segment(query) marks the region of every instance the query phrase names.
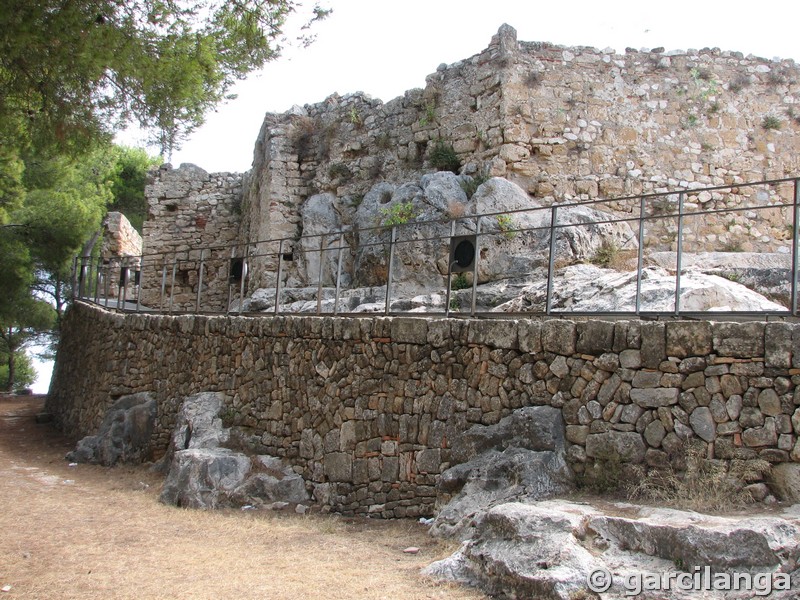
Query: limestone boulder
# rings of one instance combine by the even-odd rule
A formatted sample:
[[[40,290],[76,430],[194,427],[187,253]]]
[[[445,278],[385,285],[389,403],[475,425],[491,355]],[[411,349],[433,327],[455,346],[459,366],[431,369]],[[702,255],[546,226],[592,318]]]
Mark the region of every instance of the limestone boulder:
[[[768,597],[783,600],[795,599],[800,576],[796,560],[800,546],[800,516],[794,508],[760,517],[725,517],[704,515],[692,512],[605,502],[602,506],[553,500],[500,504],[490,508],[476,519],[472,537],[453,555],[426,568],[426,574],[440,579],[457,581],[480,588],[493,597],[562,600],[597,597],[587,589],[588,577],[599,569],[608,575],[610,587],[601,597],[618,598],[627,597],[685,599],[701,597],[707,600],[745,600],[753,597],[756,587],[721,590],[706,588],[701,591],[684,591],[673,585],[669,591],[644,591],[643,581],[662,581],[664,574],[682,572],[716,578],[728,574],[750,574],[754,583],[756,574],[769,574],[772,594]]]
[[[323,193],[314,195],[307,199],[300,208],[303,236],[300,242],[301,251],[299,256],[301,279],[310,285],[317,285],[320,279],[324,285],[335,285],[339,259],[339,246],[347,243],[346,237],[323,235],[343,230],[344,224],[342,218],[342,208],[334,193]],[[346,286],[350,284],[350,273],[352,269],[352,255],[349,249],[342,252],[341,285]]]
[[[563,452],[541,452],[520,448],[510,447],[503,451],[490,450],[470,461],[451,468],[442,474],[438,486],[440,503],[444,497],[449,501],[438,511],[431,529],[432,533],[439,536],[466,539],[472,537],[474,528],[486,510],[495,505],[525,499],[545,498],[568,490],[571,483],[571,473],[564,459]]]
[[[555,211],[557,226],[554,243],[557,264],[569,264],[593,257],[602,246],[610,243],[619,249],[636,249],[638,244],[635,234],[627,223],[608,223],[612,215],[585,206],[555,207],[546,206],[531,198],[522,188],[506,179],[495,177],[478,187],[468,207],[468,214],[503,213],[482,219],[481,226],[482,237],[480,243],[479,282],[483,283],[526,275],[539,268],[546,267],[549,261],[550,225]]]
[[[73,462],[97,464],[112,466],[118,463],[140,463],[152,459],[151,437],[155,428],[158,407],[156,397],[148,391],[121,397],[110,406],[96,435],[88,436],[79,441],[75,450],[67,454],[66,458]]]
[[[569,489],[572,479],[571,472],[565,461],[565,434],[561,410],[548,406],[520,408],[496,424],[489,426],[476,425],[454,440],[452,450],[453,462],[457,463],[442,474],[437,485],[437,503],[440,507],[432,528],[434,534],[463,539],[469,538],[476,522],[488,507],[515,500],[543,498]]]
[[[476,425],[454,440],[452,446],[452,462],[457,464],[470,461],[479,455],[491,450],[501,451],[510,447],[523,448],[535,451],[555,451],[562,450],[564,446],[564,426],[561,410],[550,406],[523,407],[491,426]]]
[[[233,444],[230,428],[225,428],[219,415],[225,400],[225,395],[218,392],[204,392],[186,398],[182,404],[172,436],[170,448],[163,460],[167,473],[160,496],[160,502],[183,507],[206,509],[250,505],[259,506],[279,503],[301,504],[309,499],[304,479],[276,457],[248,454],[224,446]]]
[[[230,506],[230,495],[239,487],[243,485],[250,471],[250,459],[244,455],[224,448],[194,448],[175,452],[173,459],[159,498],[162,503],[188,508],[213,509]]]
[[[552,309],[558,311],[594,311],[598,312],[635,311],[637,272],[619,272],[589,264],[570,265],[557,271],[552,292]],[[681,310],[694,312],[717,311],[784,311],[784,307],[773,302],[740,284],[714,275],[706,275],[697,271],[688,271],[681,277]],[[640,306],[641,311],[661,312],[674,310],[675,278],[665,270],[657,267],[643,268],[641,287]],[[514,312],[543,311],[546,305],[546,280],[530,283],[522,295],[497,307],[498,311]]]

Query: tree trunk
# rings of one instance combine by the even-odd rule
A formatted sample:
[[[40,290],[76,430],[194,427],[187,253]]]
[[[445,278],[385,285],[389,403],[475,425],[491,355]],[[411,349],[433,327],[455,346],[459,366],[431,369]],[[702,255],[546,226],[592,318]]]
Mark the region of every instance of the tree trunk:
[[[6,388],[6,392],[7,391],[12,393],[15,382],[15,378],[16,374],[15,372],[16,368],[15,351],[10,351],[8,358],[8,380]]]

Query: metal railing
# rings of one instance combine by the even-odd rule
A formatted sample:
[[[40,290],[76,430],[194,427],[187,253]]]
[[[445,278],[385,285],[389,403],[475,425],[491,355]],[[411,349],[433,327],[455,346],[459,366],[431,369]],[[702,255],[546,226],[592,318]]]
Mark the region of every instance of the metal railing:
[[[447,258],[446,273],[439,270],[444,298],[442,309],[424,313],[429,316],[514,316],[523,315],[698,316],[681,306],[682,278],[685,274],[684,260],[688,252],[699,252],[697,241],[687,238],[687,229],[696,218],[706,220],[729,214],[726,232],[717,234],[719,240],[728,238],[727,246],[716,251],[742,250],[741,239],[757,239],[757,248],[780,245],[791,261],[785,280],[788,295],[785,310],[727,311],[728,315],[796,317],[798,313],[798,274],[800,207],[800,177],[673,191],[456,216],[448,219],[416,220],[390,226],[345,229],[294,238],[288,237],[111,259],[107,261],[76,257],[74,265],[74,297],[123,311],[171,313],[247,313],[247,287],[269,289],[273,301],[265,306],[272,315],[297,311],[287,305],[287,268],[295,274],[305,269],[305,314],[357,315],[342,307],[342,296],[350,290],[360,289],[357,265],[368,254],[386,271],[382,281],[369,283],[385,290],[380,308],[373,304],[372,311],[388,315],[409,312],[393,305],[398,250],[408,243],[422,248],[433,245],[440,255],[420,257],[431,263]],[[628,225],[635,243],[635,298],[632,307],[603,312],[559,310],[554,304],[559,262],[559,240],[572,228]],[[546,259],[532,271],[546,277],[544,306],[528,311],[497,312],[480,307],[477,301],[484,249],[500,237],[524,236],[531,253],[546,252]],[[648,311],[643,305],[643,278],[649,251],[674,253],[674,290],[671,309]],[[474,259],[466,274],[470,276],[467,310],[453,306],[452,276],[456,265],[452,259],[451,239],[466,235],[475,237]],[[614,206],[615,214],[604,212],[599,220],[574,222],[571,211]],[[784,241],[753,236],[751,231],[765,224],[786,234]],[[509,226],[515,217],[531,217],[539,223],[534,226]],[[254,285],[253,274],[267,283]],[[574,255],[560,257],[568,262],[576,260]],[[302,269],[288,265],[302,261]],[[345,261],[352,276],[345,277]],[[309,295],[308,288],[316,289],[316,295]]]

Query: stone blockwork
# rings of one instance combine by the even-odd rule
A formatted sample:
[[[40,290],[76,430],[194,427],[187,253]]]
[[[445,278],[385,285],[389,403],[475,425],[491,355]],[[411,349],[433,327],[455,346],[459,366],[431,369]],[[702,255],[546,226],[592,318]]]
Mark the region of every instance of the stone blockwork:
[[[543,202],[597,200],[714,186],[734,186],[741,183],[794,176],[800,171],[800,71],[792,60],[770,60],[717,49],[678,51],[617,51],[517,41],[514,29],[504,25],[484,52],[450,65],[442,65],[426,79],[426,86],[385,103],[362,94],[333,95],[321,103],[296,107],[287,113],[267,115],[256,145],[253,167],[245,190],[243,240],[294,237],[300,233],[300,208],[308,197],[321,192],[334,193],[343,207],[356,204],[376,182],[406,182],[435,167],[430,154],[440,141],[455,150],[466,174],[503,175]],[[736,246],[738,250],[778,251],[789,246],[785,212],[775,209],[758,213],[743,211],[684,222],[685,250],[707,251]],[[687,195],[685,210],[737,208],[792,201],[792,185],[782,185],[757,191],[745,188]],[[648,243],[666,250],[674,249],[675,226],[648,226]],[[649,215],[676,211],[677,197],[655,199],[647,209]],[[609,202],[608,208],[637,214],[638,202]],[[256,282],[256,288],[273,284],[266,272]]]
[[[192,164],[183,164],[177,170],[167,164],[152,172],[144,193],[148,203],[148,215],[143,227],[144,251],[142,289],[142,303],[148,306],[167,308],[172,297],[171,307],[176,310],[194,309],[199,277],[200,248],[205,248],[203,256],[203,287],[204,309],[225,310],[227,303],[229,266],[231,247],[238,239],[243,175],[230,173],[210,174]],[[160,294],[164,282],[164,297]]]
[[[220,415],[242,445],[256,452],[284,458],[304,479],[317,500],[343,513],[368,513],[388,517],[427,515],[433,513],[438,475],[451,465],[452,443],[474,424],[492,425],[519,407],[548,404],[561,410],[566,424],[567,461],[579,476],[609,465],[683,466],[685,441],[690,439],[705,456],[728,462],[763,459],[771,463],[800,462],[800,326],[779,322],[501,320],[461,320],[400,318],[258,317],[119,315],[78,303],[66,315],[48,406],[62,429],[76,438],[95,433],[109,407],[122,395],[151,391],[159,405],[152,445],[154,455],[165,452],[183,398],[204,391],[222,392],[226,397]]]

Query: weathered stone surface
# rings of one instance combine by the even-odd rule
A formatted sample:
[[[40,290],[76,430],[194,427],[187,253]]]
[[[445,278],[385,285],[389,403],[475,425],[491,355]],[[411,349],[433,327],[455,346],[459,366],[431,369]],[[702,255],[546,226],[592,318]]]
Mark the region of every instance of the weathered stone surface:
[[[528,499],[544,498],[569,489],[572,477],[565,461],[563,448],[556,452],[548,451],[533,451],[521,448],[510,447],[501,452],[491,450],[466,463],[455,466],[442,474],[439,484],[440,491],[454,495],[438,513],[430,531],[436,535],[466,539],[472,536],[476,520],[489,507],[499,503]]]
[[[680,392],[679,388],[648,388],[646,389],[631,389],[630,394],[631,400],[638,405],[644,408],[654,408],[672,405],[677,403]]]
[[[757,427],[744,430],[742,434],[742,440],[744,444],[750,447],[755,447],[774,446],[777,442],[777,433],[774,418],[768,417],[762,427]]]
[[[155,430],[157,411],[157,402],[154,395],[148,392],[144,392],[121,397],[108,409],[96,435],[88,436],[80,440],[74,450],[67,454],[67,459],[74,462],[98,464],[112,466],[118,463],[138,463],[151,459],[153,454],[152,437]]]
[[[646,447],[640,435],[632,432],[609,431],[605,433],[591,434],[587,437],[586,446],[587,457],[603,460],[641,463],[644,459]]]
[[[774,465],[770,470],[769,479],[769,484],[772,489],[780,499],[788,502],[795,503],[800,502],[800,464],[794,463],[782,463]]]
[[[666,355],[682,358],[693,356],[704,356],[710,353],[712,348],[712,340],[710,322],[674,322],[666,324]]]
[[[618,508],[624,516],[604,512],[587,504],[574,504],[561,501],[541,501],[532,504],[508,503],[491,508],[477,520],[473,537],[462,545],[455,554],[426,568],[425,574],[478,587],[493,596],[512,598],[535,598],[545,600],[571,600],[585,593],[587,576],[599,568],[613,574],[613,598],[633,589],[630,582],[659,578],[680,563],[689,573],[709,567],[712,572],[784,572],[775,581],[773,596],[781,600],[793,598],[792,582],[797,576],[793,555],[797,552],[800,527],[795,514],[744,519],[706,516],[677,510],[637,507],[627,504]],[[728,599],[744,600],[752,597],[752,590],[703,591],[703,597],[713,600]]]
[[[710,409],[706,407],[698,407],[690,414],[689,421],[692,429],[697,436],[707,442],[712,442],[716,436],[716,424]]]
[[[238,487],[242,485],[250,472],[250,459],[242,454],[221,448],[196,448],[176,451],[159,498],[161,502],[187,508],[214,509],[230,505],[229,497]]]
[[[455,464],[469,461],[479,455],[491,450],[501,451],[510,447],[524,448],[535,451],[556,451],[564,449],[564,424],[560,410],[547,406],[524,408],[517,410],[494,425],[486,426],[476,425],[452,441],[452,459]]]
[[[230,429],[223,426],[219,414],[225,399],[224,394],[217,392],[204,392],[184,398],[171,439],[170,448],[163,461],[168,471],[159,499],[163,503],[189,508],[210,509],[234,506],[271,504],[276,502],[299,503],[308,500],[304,479],[277,458],[263,455],[251,456],[221,446],[231,439]]]
[[[667,432],[660,420],[656,420],[647,425],[644,431],[644,437],[649,446],[656,448],[660,447],[661,443]]]
[[[721,356],[725,356],[741,358],[755,356],[760,356],[764,354],[764,323],[747,323],[717,322],[712,324],[712,333],[715,351]]]

